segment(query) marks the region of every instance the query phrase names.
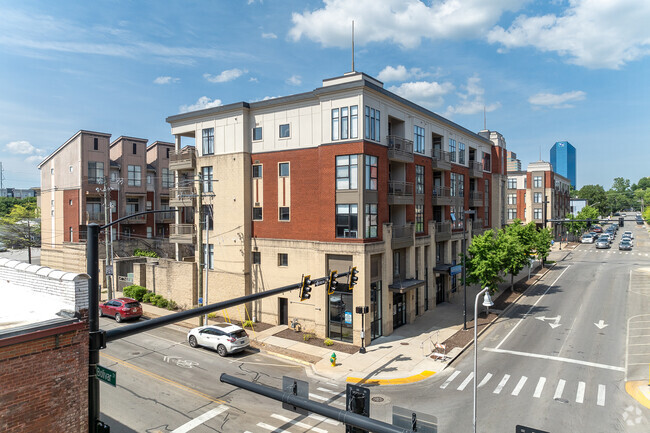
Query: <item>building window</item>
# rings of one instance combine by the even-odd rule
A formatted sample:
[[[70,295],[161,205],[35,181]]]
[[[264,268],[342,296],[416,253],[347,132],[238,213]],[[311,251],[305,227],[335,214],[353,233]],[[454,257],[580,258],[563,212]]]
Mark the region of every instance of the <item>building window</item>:
[[[253,207],[253,214],[252,216],[253,220],[258,221],[263,219],[263,208],[261,207]]]
[[[450,161],[452,162],[456,162],[456,141],[453,139],[449,139],[449,145]]]
[[[174,183],[174,173],[167,168],[163,168],[162,171],[162,187],[165,188],[169,188],[173,187]]]
[[[365,238],[374,238],[378,237],[378,233],[377,204],[365,204]]]
[[[258,141],[262,140],[262,127],[255,127],[252,132],[253,138],[252,136],[253,141]]]
[[[542,188],[542,177],[540,176],[534,176],[533,179],[533,188]]]
[[[489,220],[489,213],[488,211],[490,203],[489,199],[490,195],[490,191],[489,180],[485,178],[484,195],[484,204],[485,208],[484,213],[486,216],[484,221],[488,226]]]
[[[458,160],[460,164],[465,164],[465,143],[461,142],[459,142],[458,145]]]
[[[282,177],[288,177],[290,173],[290,169],[288,161],[284,163],[279,163],[279,176]]]
[[[515,178],[508,178],[507,183],[507,188],[510,189],[517,189],[517,179]]]
[[[166,158],[169,159],[170,152],[170,148],[166,148]]]
[[[127,198],[126,201],[126,214],[129,215],[134,214],[139,212],[139,199],[137,198]]]
[[[450,196],[454,197],[455,195],[456,197],[457,189],[457,174],[452,172],[451,174],[450,172]]]
[[[336,109],[332,109],[332,140],[339,140],[340,125],[339,110],[337,107]]]
[[[207,128],[202,130],[202,155],[210,155],[214,153],[214,128]]]
[[[137,145],[136,143],[132,143],[132,152],[133,154],[137,154]]]
[[[358,168],[357,161],[357,155],[344,155],[336,157],[336,190],[352,190],[357,189]]]
[[[424,180],[425,167],[423,166],[417,165],[415,166],[416,172],[415,176],[416,184],[416,194],[424,194],[425,186],[425,178]]]
[[[69,227],[69,242],[73,242],[73,228],[71,227]]]
[[[152,202],[150,201],[146,201],[146,210],[152,210]]]
[[[508,208],[507,211],[507,216],[508,220],[513,220],[517,218],[517,210],[512,208]]]
[[[213,190],[213,168],[212,166],[208,166],[206,167],[202,167],[201,170],[201,174],[203,182],[203,192],[212,192]]]
[[[366,106],[365,109],[365,138],[370,139],[376,141],[381,141],[380,126],[380,111],[370,107]]]
[[[424,205],[415,205],[415,227],[416,233],[420,233],[424,232]]]
[[[73,204],[73,200],[69,200],[69,205],[72,206]]]
[[[289,138],[290,136],[290,124],[283,124],[279,125],[279,138]]]
[[[129,165],[127,169],[128,175],[128,180],[127,182],[128,186],[137,186],[137,187],[141,186],[141,166]]]
[[[202,244],[202,247],[204,256],[203,258],[204,266],[211,270],[214,269],[214,244],[208,244],[206,249],[206,244]]]
[[[146,230],[146,235],[148,239],[152,238],[153,232],[153,227],[147,227]]]
[[[414,126],[414,151],[423,154],[425,151],[425,129],[419,126]]]
[[[260,252],[255,251],[253,252],[252,253],[252,264],[257,264],[257,265],[261,264],[261,256]]]
[[[278,253],[278,266],[283,267],[289,266],[288,265],[288,254],[286,253]]]
[[[102,184],[104,175],[104,167],[103,162],[88,162],[88,183],[95,184]]]
[[[262,178],[262,165],[253,165],[252,170],[252,177],[255,178]]]
[[[535,192],[533,195],[533,202],[536,203],[542,203],[542,193],[540,192]]]
[[[536,219],[542,219],[542,209],[540,208],[534,208],[534,214],[533,218]]]
[[[350,107],[350,138],[358,138],[358,106],[355,105]]]
[[[213,219],[213,205],[202,205],[200,214],[199,219],[200,217],[200,222],[205,230],[214,230]],[[207,218],[207,224],[205,223]]]
[[[358,208],[356,204],[336,204],[336,238],[358,238]]]
[[[289,207],[279,207],[279,220],[282,221],[289,221],[290,219],[290,212]]]
[[[457,174],[458,184],[458,196],[460,197],[464,197],[464,174]]]
[[[375,156],[365,155],[365,190],[377,190],[378,182],[378,158]]]
[[[491,172],[491,155],[488,153],[483,153],[483,171],[489,172],[490,170]]]
[[[153,176],[148,174],[146,177],[146,182],[148,185],[152,185],[153,181]]]
[[[348,139],[349,132],[348,127],[349,129],[349,111],[348,107],[342,107],[340,113],[341,111],[341,123],[340,121],[341,129],[341,139]]]
[[[516,205],[517,203],[517,199],[516,201],[517,195],[515,194],[508,194],[507,197],[507,204],[512,205]]]
[[[98,150],[98,139],[96,136],[93,140],[93,148],[94,150]]]

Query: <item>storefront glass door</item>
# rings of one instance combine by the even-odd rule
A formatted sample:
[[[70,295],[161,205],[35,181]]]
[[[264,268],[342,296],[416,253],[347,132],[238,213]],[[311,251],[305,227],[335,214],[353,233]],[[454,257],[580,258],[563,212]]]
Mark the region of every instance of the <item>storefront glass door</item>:
[[[329,296],[329,323],[328,336],[332,339],[352,343],[353,339],[353,298],[351,293],[336,291]]]
[[[406,298],[405,294],[395,293],[393,295],[393,330],[406,323]]]
[[[370,291],[371,301],[369,318],[371,322],[371,340],[381,336],[382,334],[382,322],[381,318],[382,304],[381,281],[371,283],[371,293]]]

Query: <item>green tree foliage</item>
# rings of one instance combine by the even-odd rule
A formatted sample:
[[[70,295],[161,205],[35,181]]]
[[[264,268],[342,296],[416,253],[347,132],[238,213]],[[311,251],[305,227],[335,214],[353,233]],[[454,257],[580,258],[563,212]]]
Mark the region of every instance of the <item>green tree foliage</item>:
[[[526,227],[519,224],[517,220],[514,225],[513,223],[500,232],[499,236],[503,236],[503,241],[501,245],[503,250],[503,262],[504,270],[511,275],[511,290],[514,290],[514,276],[518,274],[529,262],[529,252],[532,245],[525,245],[522,241],[522,237],[519,233],[525,233]]]
[[[586,220],[590,219],[595,221],[599,218],[599,213],[597,209],[591,206],[585,206],[577,215],[569,214],[566,218],[573,220],[573,219],[580,220]],[[573,222],[565,223],[565,227],[567,228],[568,232],[576,236],[581,234],[588,229],[589,223],[585,221],[583,222],[577,221]]]
[[[589,205],[597,209],[600,214],[604,215],[609,213],[609,209],[607,199],[607,195],[604,189],[601,185],[584,185],[578,192],[578,197],[582,199],[586,199],[588,201]]]
[[[634,194],[630,186],[630,181],[621,177],[615,178],[611,189],[606,192],[608,209],[609,213],[613,213],[624,210],[627,210],[635,207],[635,203]]]
[[[482,287],[488,287],[491,293],[498,291],[498,284],[504,280],[500,274],[504,268],[503,236],[499,237],[493,230],[488,230],[482,235],[474,236],[467,250],[468,255],[466,258],[466,274],[467,282],[471,284],[478,284]]]
[[[144,257],[159,258],[159,255],[154,251],[139,249],[135,249],[133,255],[137,257]]]
[[[639,189],[644,190],[650,189],[650,177],[642,177],[637,184],[633,184],[631,187],[632,190],[635,191]]]
[[[552,239],[552,235],[551,230],[547,228],[543,228],[537,232],[535,240],[535,247],[536,253],[535,253],[539,260],[542,260],[542,265],[550,252],[551,243]]]
[[[29,210],[35,210],[37,205],[36,198],[34,197],[29,197],[21,199],[12,197],[0,197],[0,217],[5,217],[9,215],[15,205],[20,205],[24,207]]]
[[[28,258],[30,264],[31,262],[31,248],[40,246],[40,229],[39,210],[35,206],[30,209],[30,207],[18,204],[13,206],[9,214],[0,218],[0,241],[13,248],[28,248]]]

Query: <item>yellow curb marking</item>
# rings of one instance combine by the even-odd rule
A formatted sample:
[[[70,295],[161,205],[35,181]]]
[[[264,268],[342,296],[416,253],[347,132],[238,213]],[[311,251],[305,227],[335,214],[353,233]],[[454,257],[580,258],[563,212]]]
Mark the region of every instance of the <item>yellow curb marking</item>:
[[[644,386],[648,386],[645,381],[629,381],[631,382],[626,382],[625,387],[627,393],[645,407],[650,409],[650,401],[639,389],[639,387]]]
[[[421,373],[411,376],[403,378],[387,379],[369,379],[349,377],[347,378],[347,382],[352,383],[356,383],[378,385],[390,385],[405,384],[420,381],[429,377],[435,374],[437,372],[431,371],[426,370]]]
[[[216,399],[206,394],[192,388],[186,386],[174,381],[150,372],[146,370],[128,362],[121,360],[110,355],[104,353],[100,353],[100,356],[108,359],[118,364],[131,369],[148,376],[161,381],[169,384],[178,388],[201,397],[213,402],[228,405],[229,403],[220,399]]]
[[[293,358],[289,356],[274,352],[267,352],[269,351],[265,352],[270,355],[271,355],[285,359],[302,364],[307,366],[311,366],[312,364],[306,361],[304,361],[299,359]]]

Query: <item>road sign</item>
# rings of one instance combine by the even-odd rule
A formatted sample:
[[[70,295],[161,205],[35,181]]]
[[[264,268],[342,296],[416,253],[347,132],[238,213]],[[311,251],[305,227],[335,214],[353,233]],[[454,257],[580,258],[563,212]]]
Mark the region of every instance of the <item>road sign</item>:
[[[292,393],[293,394],[304,398],[309,399],[309,383],[305,381],[300,380],[285,376],[283,376],[283,383],[282,387],[284,392]],[[295,412],[305,416],[309,415],[309,412],[305,409],[294,406],[291,404],[283,402],[282,407],[287,410]]]
[[[96,375],[98,379],[116,388],[116,372],[105,367],[98,365],[96,367]]]
[[[463,269],[462,270],[462,265],[454,265],[456,266],[451,266],[449,270],[449,274],[452,276],[462,273]]]
[[[109,276],[113,276],[113,265],[108,265],[106,268],[106,275]]]

